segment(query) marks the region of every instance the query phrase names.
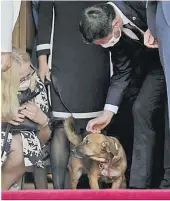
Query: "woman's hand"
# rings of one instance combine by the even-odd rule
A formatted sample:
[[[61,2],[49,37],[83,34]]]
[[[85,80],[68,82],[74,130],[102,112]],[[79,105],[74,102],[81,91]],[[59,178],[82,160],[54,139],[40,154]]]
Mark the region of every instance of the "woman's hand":
[[[10,120],[7,122],[9,123],[16,126],[20,125],[20,122],[21,124],[24,120],[25,116],[19,112],[23,109],[23,107],[19,107],[19,111],[18,112],[15,116],[16,117],[14,117]]]
[[[45,79],[45,78],[49,80],[50,80],[50,72],[47,62],[47,56],[45,55],[41,55],[39,58],[39,74],[40,78],[42,81],[43,83]]]
[[[42,126],[46,124],[48,119],[47,115],[34,103],[30,102],[24,104],[21,106],[25,108],[21,111],[21,114],[33,121],[41,125]]]

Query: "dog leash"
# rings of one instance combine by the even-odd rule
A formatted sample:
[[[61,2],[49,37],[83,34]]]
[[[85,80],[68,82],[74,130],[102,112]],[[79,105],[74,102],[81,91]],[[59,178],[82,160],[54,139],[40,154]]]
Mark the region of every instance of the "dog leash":
[[[50,90],[50,85],[52,86],[55,92],[58,96],[61,102],[64,107],[71,115],[72,118],[73,116],[71,110],[67,107],[62,98],[61,92],[58,86],[58,83],[56,87],[54,85],[52,80],[52,76],[51,78],[51,81],[50,81],[46,78],[45,77],[45,82],[44,82],[46,87],[48,100],[50,108],[51,108],[51,113],[52,111],[51,99]],[[56,80],[57,82],[57,78],[55,78]],[[57,91],[56,89],[57,86]]]

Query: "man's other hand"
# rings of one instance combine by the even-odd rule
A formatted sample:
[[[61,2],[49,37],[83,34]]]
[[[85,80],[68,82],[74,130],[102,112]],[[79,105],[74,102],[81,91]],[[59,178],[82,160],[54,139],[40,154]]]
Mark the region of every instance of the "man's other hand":
[[[144,37],[144,45],[148,47],[149,48],[158,48],[158,43],[156,39],[157,38],[154,38],[149,29],[145,32]]]

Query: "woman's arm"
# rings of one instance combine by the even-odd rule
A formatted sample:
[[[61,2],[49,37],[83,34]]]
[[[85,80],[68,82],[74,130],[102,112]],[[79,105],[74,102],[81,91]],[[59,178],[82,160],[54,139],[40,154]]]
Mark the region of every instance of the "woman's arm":
[[[47,119],[46,123],[44,125],[40,126],[39,139],[42,141],[40,142],[46,143],[51,136],[51,130],[49,126],[50,121],[49,123],[49,121],[51,120]]]
[[[1,28],[2,26],[1,35],[1,52],[5,53],[6,52],[12,52],[12,33],[16,22],[19,14],[21,2],[20,0],[14,1],[8,1],[2,0],[1,3]]]
[[[42,82],[39,77],[37,77],[37,81],[36,88],[41,92],[35,97],[34,102],[29,102],[21,106],[25,108],[21,111],[21,114],[26,115],[24,116],[39,124],[40,126],[40,131],[39,136],[41,141],[42,140],[44,142],[48,140],[51,134],[51,131],[49,127],[50,119],[48,119],[49,110],[49,106],[47,94],[45,87],[45,86]]]
[[[49,55],[50,53],[50,49],[51,31],[52,27],[53,11],[53,1],[40,1],[39,9],[38,22],[38,33],[37,38],[37,54],[38,56],[45,55]]]
[[[50,54],[50,50],[51,44],[50,46],[51,36],[52,27],[53,13],[53,1],[40,1],[39,13],[38,20],[38,25],[37,44],[37,52],[39,64],[39,74],[42,81],[44,82],[45,76],[48,80],[49,78],[49,74],[48,61],[48,57]]]
[[[2,26],[1,35],[1,53],[4,52],[2,53],[12,52],[12,40],[13,24],[13,17],[14,13],[13,6],[13,1],[3,1],[5,0],[1,1],[1,28]]]
[[[6,71],[11,65],[11,61],[12,43],[12,37],[13,29],[17,19],[19,13],[21,0],[15,1],[7,1],[3,0],[2,2],[1,0],[1,25],[2,29],[1,32],[1,67],[2,71]]]

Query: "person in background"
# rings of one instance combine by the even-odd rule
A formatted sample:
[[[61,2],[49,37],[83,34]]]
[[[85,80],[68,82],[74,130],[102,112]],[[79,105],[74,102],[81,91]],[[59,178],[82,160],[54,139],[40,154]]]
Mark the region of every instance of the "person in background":
[[[167,110],[166,120],[168,124],[166,127],[165,143],[164,148],[165,146],[164,153],[164,178],[163,178],[161,183],[160,188],[170,188],[170,131],[170,118],[167,116],[170,115],[170,1],[148,1],[147,4],[147,16],[148,26],[149,28],[145,33],[144,43],[147,47],[152,48],[158,48],[161,61],[164,71],[166,81],[167,91],[168,103],[166,104]]]
[[[157,50],[150,50],[143,45],[143,35],[147,28],[146,13],[146,9],[145,2],[139,1],[115,1],[102,4],[97,4],[85,9],[82,14],[80,22],[80,31],[85,42],[101,46],[110,50],[113,64],[113,75],[110,81],[110,87],[107,96],[105,108],[105,111],[109,111],[111,115],[100,116],[89,121],[87,125],[87,131],[94,132],[104,129],[111,121],[112,117],[116,115],[123,99],[123,97],[132,96],[129,93],[129,89],[136,83],[139,90],[132,109],[133,113],[134,127],[134,133],[133,153],[129,187],[131,188],[150,188],[152,178],[154,159],[154,154],[158,126],[160,117],[159,115],[166,99],[165,83],[163,71]],[[124,130],[124,145],[127,154],[127,145],[129,142],[126,130]],[[121,127],[124,127],[126,120],[122,118]],[[138,70],[135,71],[139,65],[142,74],[137,74]],[[131,144],[133,141],[131,138]]]
[[[40,1],[39,11],[37,52],[39,64],[39,73],[42,80],[50,79],[50,73],[49,66],[51,66],[51,91],[50,89],[53,116],[63,121],[72,114],[75,119],[76,131],[81,134],[85,131],[86,124],[90,119],[98,116],[103,113],[104,106],[109,84],[110,72],[110,62],[109,51],[98,46],[90,46],[83,43],[78,28],[80,15],[83,9],[95,3],[95,1]],[[70,150],[70,146],[64,130],[63,125],[60,126],[53,131],[53,138],[51,144],[51,165],[54,188],[68,188],[67,173],[67,168]],[[50,65],[49,61],[49,57],[52,56],[52,61]],[[85,188],[86,182],[82,183],[82,187]],[[52,24],[54,18],[54,27]],[[53,11],[55,12],[53,19]]]
[[[1,74],[1,84],[2,106],[1,115],[2,119],[1,128],[1,141],[2,139],[1,147],[2,181],[2,190],[6,190],[10,189],[12,185],[20,179],[25,172],[27,167],[35,165],[40,168],[43,168],[44,166],[42,159],[42,152],[40,140],[45,143],[49,137],[51,133],[49,125],[49,119],[47,115],[49,108],[48,104],[46,91],[44,85],[38,77],[35,70],[30,62],[30,58],[26,52],[22,50],[18,49],[19,50],[13,50],[11,54],[11,68],[10,68]],[[24,100],[27,96],[31,97],[34,92],[36,96],[23,104],[19,106],[19,96]],[[37,130],[33,130],[32,125],[28,128],[27,124],[23,124],[27,118],[27,122],[34,122],[36,126]],[[8,131],[6,124],[11,125]],[[16,126],[14,130],[12,126]],[[23,129],[19,126],[22,125]]]
[[[1,69],[2,71],[6,71],[11,65],[11,61],[12,43],[12,35],[15,24],[19,15],[21,0],[13,1],[8,1],[2,0],[1,3],[1,42]]]

